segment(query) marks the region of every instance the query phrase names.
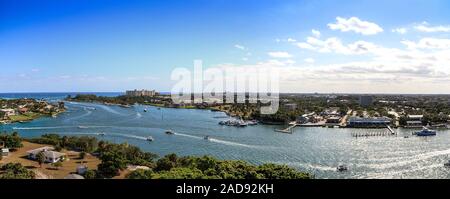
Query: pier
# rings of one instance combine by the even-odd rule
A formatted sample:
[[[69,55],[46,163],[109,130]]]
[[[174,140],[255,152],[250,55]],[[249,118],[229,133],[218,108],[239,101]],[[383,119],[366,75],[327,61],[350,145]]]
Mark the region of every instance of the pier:
[[[276,132],[285,133],[291,134],[293,133],[293,129],[298,125],[295,121],[294,123],[290,123],[290,126],[285,129],[275,129]]]
[[[362,137],[373,137],[386,136],[390,136],[397,135],[397,132],[391,127],[387,125],[386,127],[388,130],[389,131],[379,132],[363,132],[351,133],[352,137],[357,137],[355,138]]]

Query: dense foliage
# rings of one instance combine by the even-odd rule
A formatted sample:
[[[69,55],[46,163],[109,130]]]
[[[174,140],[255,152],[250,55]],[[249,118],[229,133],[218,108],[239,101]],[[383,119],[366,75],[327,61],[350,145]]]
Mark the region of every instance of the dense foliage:
[[[19,163],[9,163],[0,167],[0,179],[33,179],[35,178],[35,174],[34,172],[27,169]]]
[[[48,134],[38,138],[31,139],[30,141],[39,143],[56,145],[70,149],[77,149],[82,151],[91,152],[97,155],[101,161],[96,170],[90,170],[84,174],[85,178],[91,179],[96,178],[112,178],[120,174],[121,171],[127,168],[127,165],[133,165],[146,166],[150,170],[137,170],[130,173],[127,177],[131,179],[307,179],[313,177],[308,174],[301,172],[289,167],[281,165],[267,164],[256,166],[243,161],[219,160],[209,156],[199,157],[179,157],[175,154],[170,154],[158,159],[158,155],[148,152],[144,152],[137,147],[125,143],[121,144],[116,144],[103,141],[97,142],[96,138],[88,137],[62,137],[52,134]]]
[[[252,165],[243,161],[225,160],[218,160],[210,156],[196,157],[186,156],[188,157],[177,157],[174,153],[157,160],[156,167],[151,170],[137,170],[130,173],[126,178],[133,179],[308,179],[313,177],[308,174],[301,172],[287,166],[282,165],[268,164],[257,166]]]
[[[71,137],[65,136],[61,137],[60,135],[54,134],[45,134],[38,138],[35,138],[29,139],[29,141],[35,143],[52,145],[58,147],[67,149],[72,150],[74,150],[86,152],[94,152],[97,148],[98,141],[95,137],[83,136],[78,137],[74,136],[69,136]]]
[[[22,140],[18,134],[19,133],[15,132],[11,134],[4,133],[0,134],[0,145],[3,144],[6,148],[10,148],[10,149],[14,150],[23,146],[22,144]]]

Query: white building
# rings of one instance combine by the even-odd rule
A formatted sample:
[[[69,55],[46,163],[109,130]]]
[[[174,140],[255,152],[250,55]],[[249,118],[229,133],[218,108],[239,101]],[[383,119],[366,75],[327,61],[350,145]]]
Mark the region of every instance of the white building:
[[[156,95],[156,91],[154,90],[138,90],[134,89],[136,90],[130,90],[126,91],[126,95],[129,96],[135,97],[146,96],[154,96]]]
[[[0,112],[4,113],[6,117],[12,116],[16,115],[16,111],[13,109],[0,109]]]
[[[28,151],[27,150],[28,158],[31,159],[35,160],[37,159],[37,155],[42,152],[44,154],[46,163],[55,163],[60,161],[64,158],[66,154],[54,151],[53,152],[54,148],[52,147],[43,147],[36,149]]]

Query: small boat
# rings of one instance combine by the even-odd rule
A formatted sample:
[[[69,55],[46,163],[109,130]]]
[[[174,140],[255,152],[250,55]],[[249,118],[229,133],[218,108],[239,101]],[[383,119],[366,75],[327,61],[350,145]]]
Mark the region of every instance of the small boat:
[[[151,142],[155,140],[154,139],[152,136],[148,136],[146,140]]]
[[[427,127],[422,127],[424,128],[420,131],[414,133],[418,136],[436,136],[436,131],[428,129]]]
[[[97,135],[101,136],[105,136],[106,134],[102,132],[103,133],[98,133]]]
[[[448,168],[450,168],[450,160],[446,163],[444,163],[444,166]]]
[[[208,135],[206,136],[204,136],[204,140],[209,140],[210,138]]]
[[[148,110],[146,109],[144,109],[144,112],[148,112]]]
[[[240,127],[244,127],[248,126],[248,123],[246,122],[241,120],[240,122],[239,120],[238,126]]]
[[[79,129],[87,129],[89,127],[83,126],[78,126]]]
[[[257,125],[258,123],[258,121],[256,120],[250,120],[252,121],[248,121],[247,124],[251,126]]]
[[[175,133],[173,131],[169,130],[165,132],[167,135],[174,135]]]
[[[337,168],[338,173],[339,172],[343,172],[348,171],[348,170],[347,166],[343,165],[339,165]]]

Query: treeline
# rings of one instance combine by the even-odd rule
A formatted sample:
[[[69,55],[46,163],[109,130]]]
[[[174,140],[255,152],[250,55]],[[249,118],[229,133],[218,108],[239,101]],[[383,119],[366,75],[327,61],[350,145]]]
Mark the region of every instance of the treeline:
[[[143,152],[140,148],[125,143],[121,144],[116,144],[104,141],[98,141],[94,138],[85,136],[79,137],[73,137],[61,136],[53,134],[47,134],[39,138],[27,139],[31,142],[54,145],[57,148],[63,148],[71,150],[77,150],[90,153],[97,156],[101,161],[96,170],[89,170],[83,176],[88,179],[99,179],[112,178],[118,175],[130,165],[146,166],[150,170],[137,170],[128,174],[126,178],[133,179],[308,179],[313,177],[306,173],[300,172],[292,168],[283,165],[267,164],[256,166],[243,161],[227,160],[218,160],[212,157],[207,156],[201,157],[194,157],[190,156],[184,157],[179,157],[174,154],[167,155],[158,159],[158,155],[148,152]]]
[[[309,179],[313,177],[309,174],[300,172],[294,169],[284,165],[266,164],[258,166],[252,165],[244,161],[228,160],[218,160],[210,156],[196,157],[189,156],[185,157],[179,157],[173,153],[162,158],[157,161],[155,167],[148,170],[136,170],[127,175],[127,179]]]
[[[136,103],[140,104],[155,103],[165,104],[169,104],[171,103],[171,99],[169,98],[165,98],[161,96],[129,96],[123,95],[115,97],[97,96],[98,95],[86,94],[80,94],[73,97],[69,95],[69,96],[65,99],[69,101],[88,102],[93,102],[108,103],[112,104],[131,105]]]

